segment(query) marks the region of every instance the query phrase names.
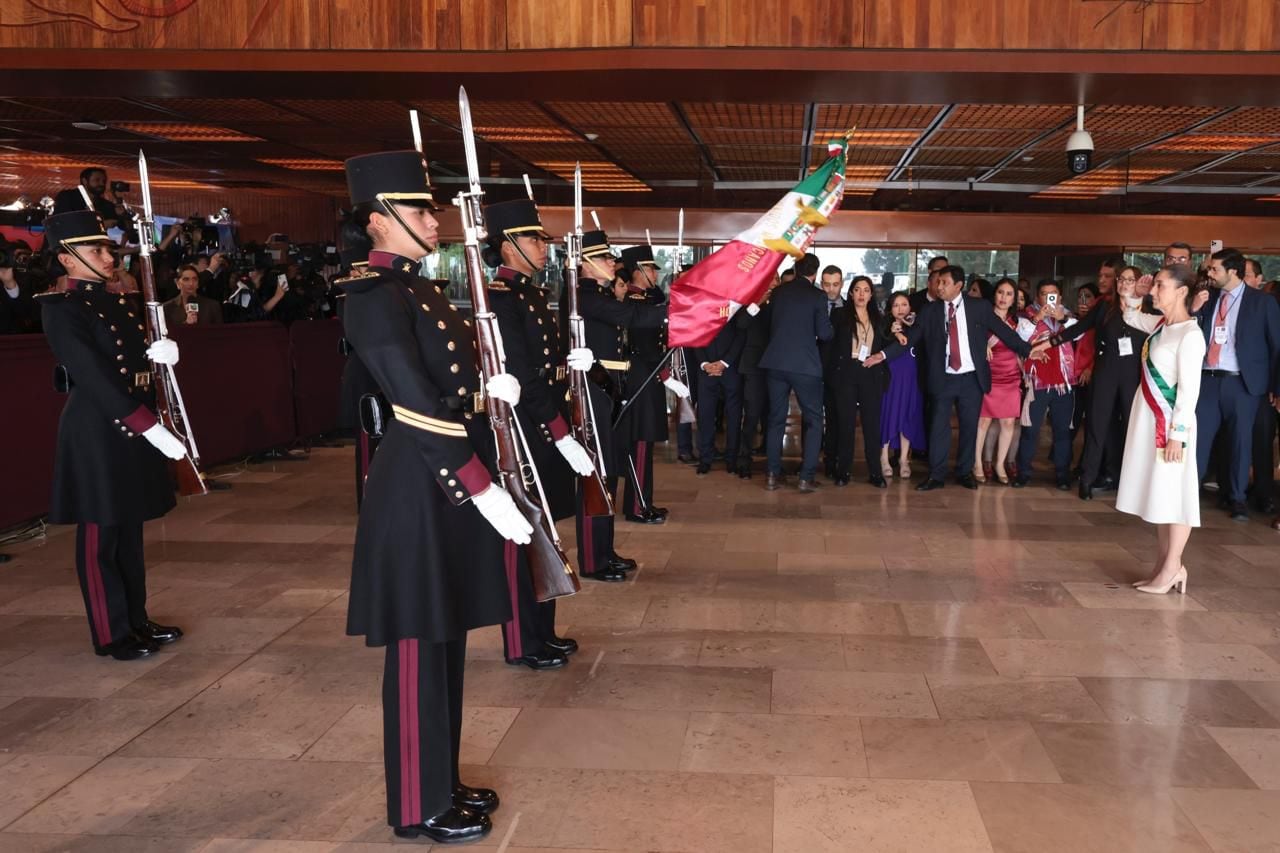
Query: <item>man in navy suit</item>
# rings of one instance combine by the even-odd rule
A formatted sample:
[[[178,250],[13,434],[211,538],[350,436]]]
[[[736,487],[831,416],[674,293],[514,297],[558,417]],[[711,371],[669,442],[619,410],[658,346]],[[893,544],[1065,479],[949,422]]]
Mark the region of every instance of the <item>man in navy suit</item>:
[[[1197,463],[1202,480],[1209,469],[1209,456],[1219,429],[1226,435],[1228,483],[1221,484],[1232,520],[1245,522],[1249,519],[1245,499],[1251,455],[1252,433],[1259,405],[1273,405],[1280,388],[1280,310],[1275,299],[1244,284],[1245,259],[1238,250],[1227,248],[1212,254],[1208,274],[1218,286],[1195,316],[1205,334],[1207,347],[1196,414],[1199,433],[1197,440]]]
[[[745,331],[736,323],[731,321],[725,325],[708,346],[691,351],[698,364],[696,406],[699,452],[698,476],[709,472],[715,452],[716,415],[719,402],[723,397],[726,440],[724,456],[729,473],[736,473],[742,417],[742,378],[739,372],[739,363],[746,340]]]
[[[811,253],[803,256],[795,265],[795,279],[775,289],[770,300],[772,309],[770,341],[759,366],[767,370],[769,395],[769,423],[767,437],[767,471],[766,490],[776,490],[782,483],[782,448],[791,391],[795,393],[802,412],[802,463],[799,474],[799,491],[808,493],[816,490],[815,476],[822,434],[823,372],[817,342],[829,340],[834,332],[827,311],[827,297],[812,283],[819,267],[819,259]]]
[[[956,477],[959,484],[970,489],[978,488],[973,473],[978,421],[983,396],[991,389],[991,376],[987,353],[988,334],[994,334],[1008,347],[1022,357],[1043,352],[1049,346],[1047,341],[1032,347],[992,311],[990,303],[981,298],[964,296],[965,272],[960,266],[950,265],[939,271],[936,277],[936,299],[923,307],[914,325],[906,330],[907,347],[923,347],[928,405],[929,478],[916,487],[919,492],[943,487],[951,440],[950,418],[953,406],[957,414],[960,442],[957,454]],[[895,341],[865,362],[866,366],[872,366],[899,354],[905,347]]]

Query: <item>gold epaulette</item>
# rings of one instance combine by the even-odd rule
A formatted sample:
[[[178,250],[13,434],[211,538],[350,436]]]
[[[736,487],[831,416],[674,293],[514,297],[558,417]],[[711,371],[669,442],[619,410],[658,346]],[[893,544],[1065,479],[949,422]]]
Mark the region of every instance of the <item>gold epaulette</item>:
[[[73,291],[68,290],[64,291],[58,291],[51,290],[32,295],[33,298],[38,300],[42,299],[47,300],[51,300],[57,297],[68,297]]]
[[[488,288],[490,291],[501,292],[508,292],[511,290],[503,280],[497,280],[489,283]]]
[[[335,280],[333,284],[339,286],[366,279],[379,277],[380,273],[369,270],[367,268],[359,270],[353,268],[350,275]]]

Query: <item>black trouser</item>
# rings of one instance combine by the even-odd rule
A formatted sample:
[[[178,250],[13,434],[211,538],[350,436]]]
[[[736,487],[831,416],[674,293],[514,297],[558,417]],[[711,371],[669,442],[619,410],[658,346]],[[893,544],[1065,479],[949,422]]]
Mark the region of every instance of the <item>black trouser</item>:
[[[621,463],[624,467],[623,510],[626,515],[639,515],[652,506],[653,486],[653,441],[636,441],[624,448]]]
[[[692,457],[694,451],[693,422],[678,422],[676,430],[677,440],[677,452],[679,456],[686,457]]]
[[[1280,429],[1280,415],[1265,397],[1259,404],[1254,426],[1252,445],[1253,485],[1251,491],[1253,500],[1260,506],[1274,501],[1275,493],[1275,453],[1274,446],[1278,429]]]
[[[881,375],[859,365],[853,365],[837,377],[835,389],[837,419],[839,424],[837,474],[847,477],[851,475],[855,438],[855,418],[859,418],[862,426],[864,449],[869,475],[876,476],[880,475],[879,458],[881,430],[880,418],[884,391]]]
[[[739,457],[740,467],[750,466],[755,449],[758,435],[765,436],[767,428],[768,390],[765,372],[757,367],[753,372],[742,376],[744,416],[740,440]]]
[[[78,525],[77,534],[76,569],[88,617],[92,640],[96,651],[125,639],[147,622],[145,567],[143,552],[143,523],[139,522],[119,525],[106,525],[84,522]]]
[[[802,462],[798,477],[802,480],[811,481],[815,479],[822,434],[822,380],[820,376],[770,369],[768,373],[769,409],[767,444],[768,473],[778,476],[782,475],[782,456],[791,392],[794,391],[802,414]]]
[[[742,383],[736,367],[729,366],[721,376],[712,376],[699,369],[697,381],[699,387],[697,411],[698,441],[701,465],[709,465],[713,462],[717,407],[723,397],[726,440],[724,458],[730,466],[734,465],[739,452],[740,428],[742,417]]]
[[[841,419],[842,415],[839,400],[839,394],[835,385],[824,377],[823,390],[823,412],[822,457],[825,471],[830,476],[839,473],[848,473],[848,469],[840,466]]]
[[[554,599],[540,603],[536,601],[526,549],[509,540],[504,543],[504,562],[511,604],[512,618],[502,625],[505,659],[510,662],[525,656],[537,654],[544,650],[545,642],[555,636],[555,620],[556,608]]]
[[[946,374],[942,388],[931,392],[926,396],[930,403],[928,414],[928,458],[931,478],[940,481],[945,479],[952,434],[950,422],[953,406],[957,415],[959,439],[956,468],[956,476],[972,474],[975,458],[977,429],[983,393],[978,383],[976,371],[962,374]]]
[[[1023,480],[1029,478],[1038,446],[1040,430],[1047,412],[1050,421],[1052,433],[1052,446],[1051,457],[1058,479],[1069,478],[1071,461],[1071,419],[1075,406],[1073,391],[1044,390],[1034,390],[1034,398],[1029,405],[1030,425],[1023,427],[1020,434],[1017,461],[1019,478]]]
[[[1118,481],[1132,402],[1138,387],[1139,377],[1135,369],[1137,355],[1097,363],[1091,380],[1084,449],[1081,465],[1081,482],[1090,485],[1095,483],[1104,469],[1110,479]]]
[[[1240,376],[1223,376],[1204,371],[1201,378],[1201,389],[1196,411],[1196,426],[1198,430],[1197,461],[1200,479],[1203,480],[1210,469],[1210,453],[1220,428],[1224,431],[1227,440],[1225,461],[1230,483],[1219,483],[1220,493],[1233,503],[1244,503],[1247,485],[1253,433],[1258,407],[1266,402],[1266,395],[1249,394]]]
[[[407,826],[430,819],[451,808],[453,787],[460,782],[458,768],[462,723],[463,690],[466,637],[440,644],[414,639],[397,640],[387,644],[383,684],[384,760],[387,796],[388,823],[393,826]]]

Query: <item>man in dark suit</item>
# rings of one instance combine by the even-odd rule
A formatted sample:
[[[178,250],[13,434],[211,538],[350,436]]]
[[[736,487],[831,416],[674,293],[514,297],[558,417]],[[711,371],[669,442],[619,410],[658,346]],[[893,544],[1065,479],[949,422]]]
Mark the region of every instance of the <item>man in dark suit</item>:
[[[1196,414],[1200,432],[1197,441],[1197,463],[1202,480],[1210,468],[1209,456],[1220,428],[1226,434],[1226,465],[1229,483],[1220,483],[1232,520],[1245,522],[1249,519],[1245,498],[1251,454],[1252,433],[1260,405],[1272,405],[1280,388],[1280,310],[1275,299],[1244,284],[1245,260],[1239,251],[1228,248],[1212,254],[1208,275],[1218,286],[1195,316],[1204,331],[1207,347]]]
[[[736,323],[729,321],[708,346],[692,351],[690,370],[697,364],[696,383],[697,387],[696,402],[697,430],[699,453],[698,475],[706,475],[710,470],[715,451],[716,416],[719,403],[723,398],[726,440],[724,454],[728,473],[736,473],[742,415],[742,380],[739,371],[739,362],[745,343],[745,333]]]
[[[827,311],[826,295],[814,286],[813,279],[819,269],[819,260],[814,254],[805,254],[795,265],[796,274],[793,281],[779,286],[771,296],[772,312],[770,340],[759,365],[766,370],[769,393],[769,424],[767,436],[768,466],[766,489],[775,491],[782,483],[782,448],[791,392],[794,391],[801,409],[803,426],[802,445],[803,459],[799,474],[799,490],[806,493],[816,491],[815,476],[822,433],[822,366],[817,342],[829,340],[834,332]]]
[[[965,296],[965,271],[957,266],[946,266],[936,276],[936,300],[927,304],[907,333],[907,347],[923,347],[928,413],[930,475],[916,490],[927,491],[943,487],[951,439],[950,416],[954,405],[959,423],[959,445],[956,470],[957,482],[966,488],[977,489],[973,473],[978,420],[983,395],[991,389],[990,366],[986,356],[988,335],[993,334],[1022,358],[1048,349],[1047,340],[1032,347],[996,315],[984,299]],[[905,347],[895,341],[863,363],[868,367],[896,357]]]
[[[822,453],[825,473],[830,478],[835,479],[839,473],[837,463],[840,426],[837,411],[837,399],[832,380],[825,366],[829,364],[827,351],[833,344],[833,339],[819,344],[819,354],[824,366],[824,380]],[[819,281],[821,288],[826,295],[828,317],[832,317],[837,310],[846,306],[841,294],[844,288],[843,272],[838,266],[829,265],[822,269]]]

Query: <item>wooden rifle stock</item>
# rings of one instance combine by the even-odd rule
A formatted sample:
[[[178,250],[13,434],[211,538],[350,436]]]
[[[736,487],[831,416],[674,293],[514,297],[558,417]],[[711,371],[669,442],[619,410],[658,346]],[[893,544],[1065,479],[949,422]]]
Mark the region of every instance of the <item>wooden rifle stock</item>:
[[[570,400],[574,438],[583,446],[592,462],[592,472],[579,478],[584,514],[589,517],[602,517],[614,515],[613,501],[600,473],[605,470],[596,433],[597,427],[586,373],[570,370]],[[569,317],[570,347],[581,348],[586,346],[584,325],[579,310],[578,271],[572,260],[566,272],[567,294]]]
[[[154,365],[153,380],[157,405],[157,416],[161,424],[184,444],[188,452],[182,459],[170,461],[180,496],[207,495],[207,488],[199,468],[184,411],[175,403],[181,397],[170,365]],[[149,345],[165,338],[162,322],[162,308],[157,298],[152,257],[148,250],[141,253],[140,274],[142,291],[145,304],[144,320]],[[145,223],[138,230],[140,240],[150,239],[149,229]]]
[[[580,588],[580,582],[560,547],[551,522],[537,498],[530,494],[530,485],[537,489],[537,472],[528,457],[515,413],[509,403],[488,396],[487,403],[489,419],[496,441],[500,479],[533,529],[531,542],[526,547],[535,597],[540,602],[576,593]],[[497,322],[489,307],[485,276],[478,246],[469,241],[464,246],[473,312],[473,321],[481,362],[482,377],[485,382],[505,370]],[[469,198],[460,205],[464,221],[474,214],[468,210]]]

